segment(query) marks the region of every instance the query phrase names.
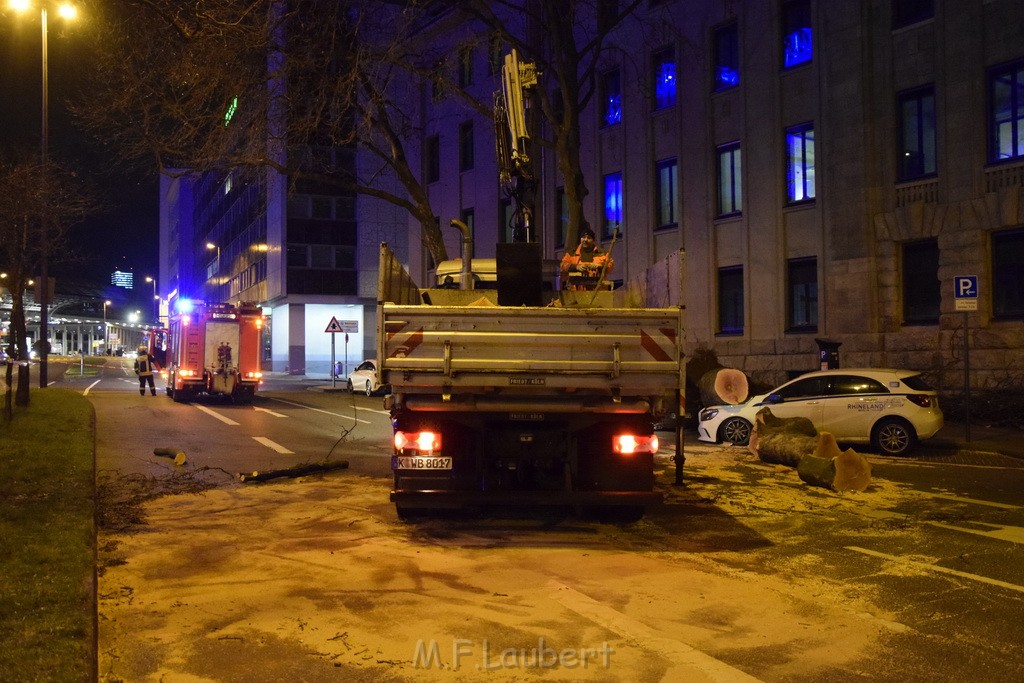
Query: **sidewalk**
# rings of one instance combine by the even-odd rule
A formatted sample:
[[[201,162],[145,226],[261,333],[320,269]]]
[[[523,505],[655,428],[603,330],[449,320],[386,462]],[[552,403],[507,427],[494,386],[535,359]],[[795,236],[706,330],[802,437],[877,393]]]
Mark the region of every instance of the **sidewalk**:
[[[1024,432],[1018,429],[970,423],[970,441],[967,440],[967,428],[963,422],[947,422],[935,436],[923,442],[921,447],[934,449],[966,455],[974,453],[992,453],[1020,460],[1024,468]]]

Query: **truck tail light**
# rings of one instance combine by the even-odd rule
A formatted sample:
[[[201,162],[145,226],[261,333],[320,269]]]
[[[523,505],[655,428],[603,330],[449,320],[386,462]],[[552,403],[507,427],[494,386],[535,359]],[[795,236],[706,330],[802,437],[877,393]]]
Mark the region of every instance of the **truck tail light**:
[[[441,448],[441,434],[429,431],[410,432],[396,431],[394,438],[394,443],[396,451],[402,451],[406,449],[414,449],[422,453],[440,452]]]
[[[258,379],[262,378],[262,372],[258,371],[250,371],[245,373],[246,378],[254,379]]]
[[[179,369],[178,374],[182,377],[193,377],[197,374],[196,370],[192,369]]]
[[[629,434],[621,434],[613,436],[613,452],[624,455],[630,455],[638,453],[650,453],[654,454],[658,451],[659,443],[657,435],[641,436]]]

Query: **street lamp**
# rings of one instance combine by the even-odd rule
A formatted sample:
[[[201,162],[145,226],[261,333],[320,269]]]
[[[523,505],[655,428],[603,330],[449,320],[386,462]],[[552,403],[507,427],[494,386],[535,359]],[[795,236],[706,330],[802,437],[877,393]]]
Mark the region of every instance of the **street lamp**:
[[[41,142],[41,156],[44,167],[48,159],[48,16],[47,9],[49,5],[56,4],[58,15],[65,19],[73,19],[77,13],[76,7],[66,2],[58,4],[45,0],[40,4],[41,30],[42,78]],[[46,233],[46,222],[45,217],[42,224],[40,264],[41,270],[40,302],[40,338],[43,342],[40,346],[39,381],[40,388],[44,388],[48,385],[47,364],[49,331],[48,326],[49,283],[48,268],[48,252],[49,246]],[[8,0],[9,7],[18,12],[24,12],[32,8],[32,0]]]
[[[104,333],[104,353],[109,355],[109,333],[107,323],[107,307],[113,303],[109,300],[105,300],[103,304]]]
[[[155,320],[159,323],[159,304],[160,298],[157,294],[157,284],[156,279],[150,276],[146,276],[144,280],[148,283],[152,283],[153,291],[153,298],[155,301],[155,310],[156,308]]]

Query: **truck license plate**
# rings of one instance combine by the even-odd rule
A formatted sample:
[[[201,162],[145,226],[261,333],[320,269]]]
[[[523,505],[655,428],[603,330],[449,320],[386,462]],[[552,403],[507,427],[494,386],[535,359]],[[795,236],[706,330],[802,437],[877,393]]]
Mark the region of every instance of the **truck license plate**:
[[[434,470],[452,470],[452,457],[414,456],[393,456],[392,461],[392,465],[393,469]]]

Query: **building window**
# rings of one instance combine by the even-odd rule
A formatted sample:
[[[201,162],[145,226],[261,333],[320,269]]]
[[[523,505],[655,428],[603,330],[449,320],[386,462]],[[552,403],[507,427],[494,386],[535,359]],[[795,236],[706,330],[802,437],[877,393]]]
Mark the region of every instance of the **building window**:
[[[934,91],[929,87],[901,94],[898,98],[898,120],[899,140],[898,180],[903,181],[925,177],[936,174],[936,121]]]
[[[934,17],[934,0],[893,0],[892,9],[892,26],[893,30],[908,26]]]
[[[623,191],[622,174],[617,172],[605,175],[604,180],[604,209],[605,219],[603,225],[601,237],[605,239],[611,238],[615,229],[619,227],[622,221]]]
[[[718,216],[722,217],[741,213],[742,206],[741,152],[739,142],[720,146],[717,151],[718,167]]]
[[[808,123],[786,129],[787,199],[789,203],[795,203],[813,200],[815,196],[815,153],[813,124]]]
[[[473,53],[471,49],[467,48],[460,51],[458,57],[458,83],[460,87],[464,88],[473,84]]]
[[[793,259],[788,262],[788,309],[787,314],[789,331],[817,331],[818,315],[817,258],[807,258]]]
[[[503,67],[505,50],[503,41],[499,35],[495,35],[490,38],[488,46],[488,65],[489,75],[496,75],[501,73]]]
[[[656,170],[656,198],[657,228],[675,227],[677,223],[678,167],[677,160],[673,158],[657,162]]]
[[[784,68],[793,67],[811,60],[813,53],[810,0],[789,0],[782,5],[782,20],[783,64]]]
[[[1024,318],[1024,228],[993,233],[992,238],[992,262],[993,314],[994,318]]]
[[[622,98],[620,74],[618,68],[602,74],[600,82],[601,126],[609,126],[621,123],[622,115]]]
[[[740,76],[739,63],[738,29],[736,22],[733,22],[715,29],[713,40],[714,50],[714,72],[713,77],[714,87],[716,91],[724,90],[738,85]]]
[[[673,106],[676,102],[677,85],[676,76],[676,64],[673,50],[669,48],[657,52],[652,56],[653,104],[653,109],[658,110]]]
[[[742,265],[718,269],[718,333],[726,335],[743,334],[744,309],[743,300],[743,272]]]
[[[1024,156],[1024,61],[992,70],[990,81],[990,161],[999,161]]]
[[[428,137],[426,141],[425,160],[425,173],[427,183],[437,182],[440,178],[440,147],[438,135],[433,135]]]
[[[471,170],[474,166],[474,161],[473,126],[472,122],[465,122],[460,125],[459,130],[459,165],[460,171],[464,171]]]
[[[569,222],[569,202],[564,187],[558,187],[556,190],[556,200],[555,204],[557,213],[555,223],[557,230],[555,237],[555,248],[561,248],[565,246]]]
[[[937,238],[923,240],[902,244],[902,272],[903,324],[910,325],[935,324],[939,321],[941,297],[941,284],[938,276],[939,252]]]

